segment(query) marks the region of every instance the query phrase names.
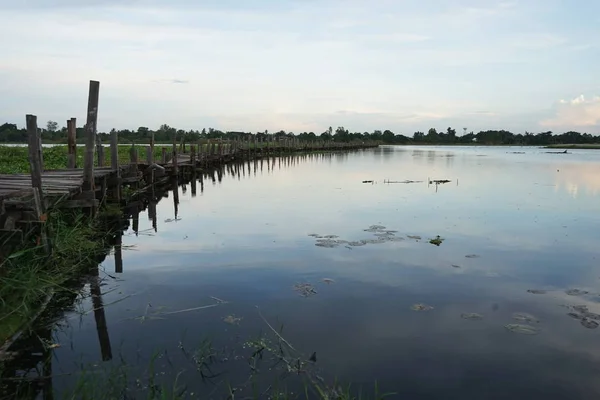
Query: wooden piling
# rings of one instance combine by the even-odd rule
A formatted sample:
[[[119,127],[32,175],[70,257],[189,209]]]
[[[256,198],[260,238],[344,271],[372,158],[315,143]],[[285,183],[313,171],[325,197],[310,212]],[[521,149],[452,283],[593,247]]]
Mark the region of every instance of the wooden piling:
[[[167,149],[166,147],[162,147],[162,160],[161,160],[163,165],[167,163]]]
[[[69,120],[67,120],[67,131],[68,153],[68,159],[67,168],[73,169],[77,167],[77,157],[76,134],[76,118],[72,118]]]
[[[195,169],[196,165],[196,149],[194,145],[192,144],[190,144],[190,162],[192,166],[193,169]]]
[[[45,223],[47,219],[43,194],[42,189],[42,166],[40,156],[41,151],[40,146],[40,136],[37,124],[37,116],[28,114],[26,117],[26,126],[28,134],[28,145],[31,180],[34,202],[35,211],[38,223],[41,223],[41,230],[40,234],[42,243],[47,253],[51,252],[50,242],[49,242]]]
[[[84,161],[84,191],[95,191],[94,174],[94,149],[96,134],[98,110],[99,90],[99,81],[90,81],[89,86],[88,104],[86,126],[86,147]]]
[[[146,159],[148,166],[150,166],[152,165],[154,161],[153,152],[153,147],[152,145],[148,145],[146,149]]]
[[[173,165],[173,172],[176,176],[179,172],[179,168],[177,166],[177,133],[173,133],[173,159],[172,157]]]

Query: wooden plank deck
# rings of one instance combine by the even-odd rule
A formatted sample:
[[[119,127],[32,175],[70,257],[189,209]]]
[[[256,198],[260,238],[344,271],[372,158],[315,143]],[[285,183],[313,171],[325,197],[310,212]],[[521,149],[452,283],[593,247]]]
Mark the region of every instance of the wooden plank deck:
[[[45,195],[73,195],[81,192],[84,180],[84,169],[68,169],[66,170],[51,170],[42,172],[42,190]],[[0,174],[0,199],[7,199],[13,197],[27,196],[32,194],[31,174]],[[104,167],[102,168],[95,168],[93,172],[95,179],[103,178],[116,172],[110,167]]]

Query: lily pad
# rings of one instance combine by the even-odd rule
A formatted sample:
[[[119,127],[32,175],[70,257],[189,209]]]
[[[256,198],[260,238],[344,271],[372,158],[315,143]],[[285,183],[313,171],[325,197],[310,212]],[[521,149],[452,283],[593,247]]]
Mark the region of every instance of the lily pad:
[[[599,325],[599,323],[591,319],[585,318],[580,321],[581,325],[589,329],[596,329]]]
[[[384,237],[385,241],[390,242],[400,242],[406,240],[402,237],[392,236],[388,236]]]
[[[378,230],[382,230],[386,229],[386,227],[381,225],[373,225],[369,226],[369,229]]]
[[[582,313],[588,312],[588,307],[585,305],[574,305],[576,306],[572,306],[571,308],[576,311]]]
[[[546,290],[536,289],[528,289],[527,291],[528,293],[537,294],[546,294],[547,292]]]
[[[475,313],[462,313],[461,316],[461,318],[469,320],[479,320],[483,319],[483,316],[481,314]]]
[[[355,247],[367,245],[365,244],[368,244],[362,241],[352,241],[347,243],[349,244],[347,245]]]
[[[595,320],[600,320],[600,314],[595,313],[586,311],[582,314],[587,318]]]
[[[415,235],[407,235],[408,238],[416,240],[421,240],[422,238],[421,236]]]
[[[512,332],[522,334],[531,335],[535,335],[539,333],[539,329],[535,327],[529,325],[521,324],[508,324],[504,326],[506,327],[505,328]]]
[[[429,243],[438,246],[440,246],[445,239],[441,238],[438,234],[435,238],[429,240]]]
[[[377,239],[370,239],[360,241],[363,242],[366,244],[378,244],[385,243],[385,240],[379,238]]]
[[[308,297],[317,294],[317,292],[313,285],[309,283],[301,283],[293,285],[294,290],[298,292],[301,296],[306,297]]]
[[[241,317],[237,317],[234,315],[229,315],[227,316],[222,318],[223,322],[227,323],[231,325],[239,325],[239,323],[242,319]]]
[[[535,316],[531,315],[532,314],[517,312],[519,313],[514,313],[512,317],[516,320],[528,322],[539,322],[539,321]]]
[[[566,314],[572,318],[576,319],[581,320],[585,318],[582,314],[580,314],[573,312],[568,312],[570,313]]]
[[[418,303],[413,305],[412,304],[411,309],[414,311],[429,311],[433,309],[435,307],[421,303]]]
[[[324,235],[323,238],[330,239],[334,239],[340,237],[336,235]]]
[[[576,289],[569,289],[564,292],[568,295],[572,295],[575,296],[588,294],[589,292],[584,290]]]

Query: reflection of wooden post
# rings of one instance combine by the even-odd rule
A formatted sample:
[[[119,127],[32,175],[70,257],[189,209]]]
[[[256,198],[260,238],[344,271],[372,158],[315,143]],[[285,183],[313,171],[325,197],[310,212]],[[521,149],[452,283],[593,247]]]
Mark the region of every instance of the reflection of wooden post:
[[[196,168],[193,168],[192,171],[191,180],[190,185],[191,183],[191,190],[192,198],[196,197],[197,192],[196,181],[197,177],[196,176]]]
[[[37,126],[37,116],[31,115],[26,115],[26,126],[28,134],[28,145],[31,180],[32,189],[34,198],[34,205],[37,219],[41,224],[41,241],[47,253],[50,253],[51,249],[46,230],[46,212],[42,187],[42,168],[40,156],[40,135]]]
[[[172,188],[173,192],[174,212],[175,219],[177,219],[178,213],[179,198],[178,185],[178,181],[176,177],[173,181],[173,186]]]
[[[69,120],[67,120],[67,131],[68,153],[68,163],[67,167],[71,169],[77,168],[77,157],[76,134],[76,118],[72,118]]]
[[[115,273],[122,273],[123,271],[122,247],[122,232],[120,228],[117,232],[116,238],[116,242],[114,247],[115,253]]]
[[[112,353],[109,335],[107,326],[105,313],[102,298],[98,273],[98,268],[95,268],[90,284],[90,290],[92,297],[92,301],[97,332],[103,361],[107,361],[112,359]]]
[[[132,217],[132,228],[136,235],[137,237],[139,230],[139,215],[140,211],[138,206],[135,206],[135,208]]]
[[[148,206],[148,216],[152,223],[153,230],[157,233],[157,218],[156,207],[156,203],[154,199],[149,201]]]

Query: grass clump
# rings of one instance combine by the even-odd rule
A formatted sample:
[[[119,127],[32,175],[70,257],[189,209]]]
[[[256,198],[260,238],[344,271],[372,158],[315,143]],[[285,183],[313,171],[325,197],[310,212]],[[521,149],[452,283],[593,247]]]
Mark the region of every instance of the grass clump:
[[[96,260],[105,247],[103,241],[98,239],[93,221],[80,214],[68,214],[55,211],[48,214],[47,225],[52,245],[52,254],[48,256],[45,252],[43,246],[32,243],[25,243],[21,249],[14,252],[0,261],[0,349],[11,336],[27,325],[50,295],[67,287],[65,283],[96,264]]]

